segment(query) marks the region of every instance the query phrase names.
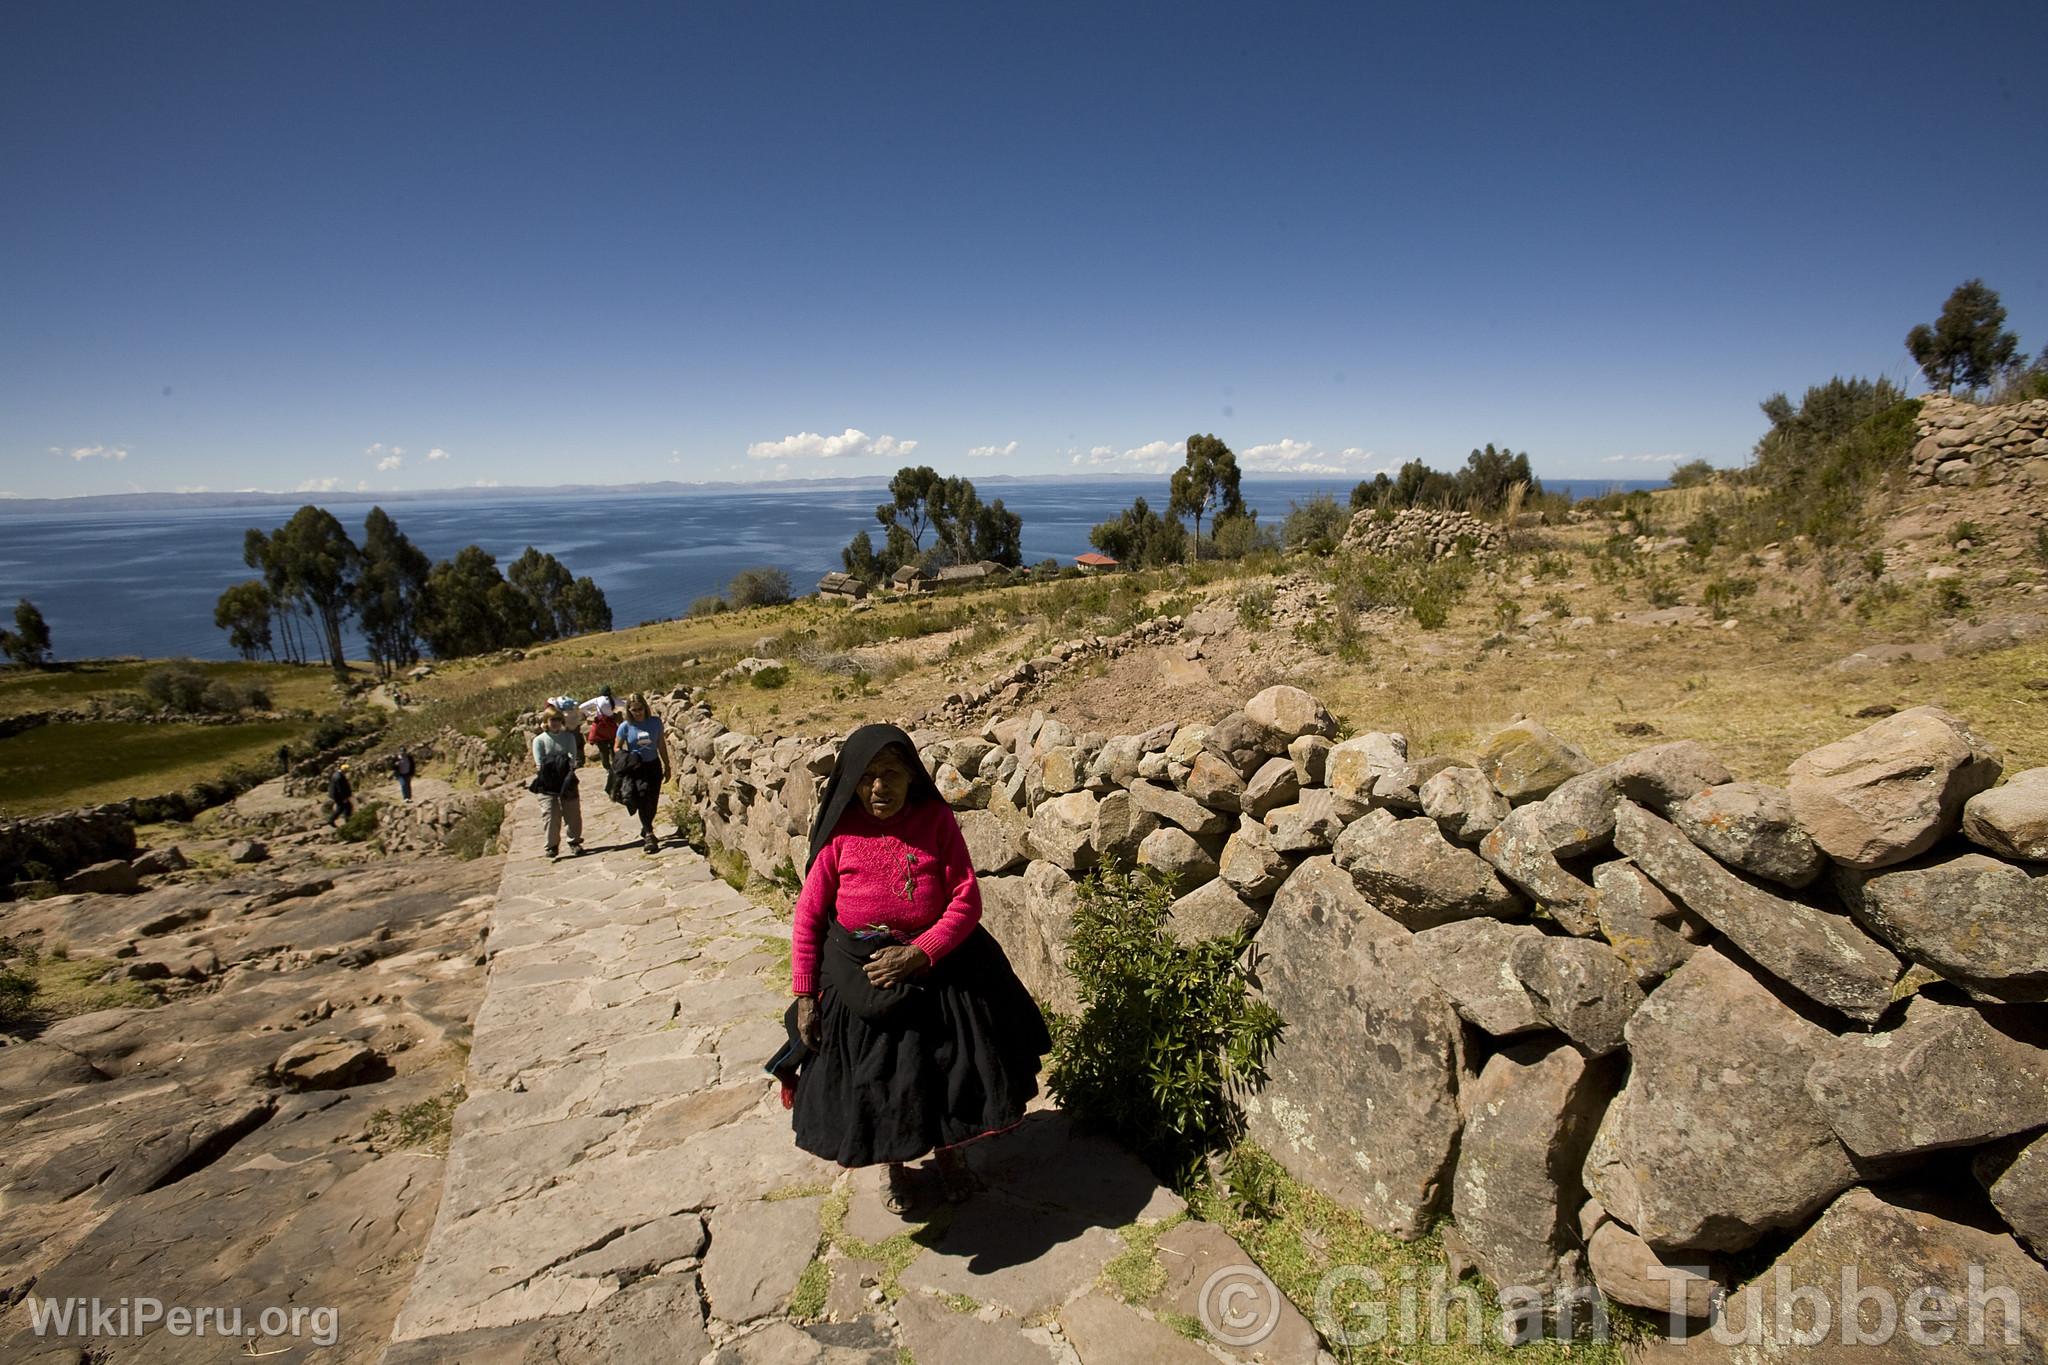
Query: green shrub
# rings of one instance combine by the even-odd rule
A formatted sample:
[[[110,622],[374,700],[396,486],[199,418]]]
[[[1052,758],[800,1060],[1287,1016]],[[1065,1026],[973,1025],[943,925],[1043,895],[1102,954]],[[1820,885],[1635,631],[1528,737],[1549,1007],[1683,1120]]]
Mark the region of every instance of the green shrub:
[[[1685,489],[1709,483],[1715,479],[1715,468],[1705,459],[1698,459],[1675,466],[1669,477],[1670,486],[1675,489]]]
[[[2033,542],[2033,549],[2035,556],[2044,566],[2048,566],[2048,528],[2037,528],[2034,533]]]
[[[1248,630],[1258,630],[1270,625],[1275,598],[1273,589],[1265,584],[1243,590],[1238,596],[1236,614],[1241,625]]]
[[[1941,615],[1950,616],[1962,614],[1970,609],[1971,601],[1966,591],[1957,583],[1951,580],[1944,580],[1935,584],[1933,590],[1934,609]]]
[[[11,1028],[28,1020],[30,1006],[35,994],[35,984],[30,978],[11,970],[0,969],[0,1029]]]
[[[706,594],[698,597],[692,601],[688,613],[691,618],[707,617],[725,612],[729,609],[724,599],[716,594]]]
[[[1702,605],[1712,614],[1718,617],[1726,616],[1734,601],[1753,595],[1757,587],[1756,579],[1740,576],[1728,576],[1711,579],[1702,590]]]
[[[792,597],[790,581],[783,570],[770,566],[757,566],[741,570],[730,582],[726,596],[736,609],[768,605],[778,605],[789,602]]]
[[[1186,1191],[1202,1182],[1206,1155],[1229,1147],[1243,1132],[1243,1115],[1232,1095],[1263,1085],[1267,1063],[1284,1027],[1276,1011],[1253,996],[1248,934],[1182,943],[1165,925],[1174,893],[1169,883],[1152,873],[1099,870],[1082,883],[1068,947],[1081,1003],[1079,1016],[1056,1018],[1049,1087],[1062,1106],[1084,1122],[1098,1125],[1133,1148],[1156,1172]]]
[[[1328,494],[1317,494],[1304,503],[1290,502],[1290,510],[1281,527],[1281,541],[1286,550],[1326,554],[1335,549],[1348,529],[1351,513]]]
[[[505,813],[505,805],[501,800],[487,799],[469,808],[444,835],[444,845],[450,853],[460,859],[471,860],[494,851]]]
[[[1948,543],[1953,547],[1960,546],[1965,540],[1980,544],[1985,540],[1986,532],[1981,525],[1971,520],[1963,520],[1954,524],[1947,533]]]
[[[210,681],[206,674],[192,664],[177,662],[159,666],[145,673],[140,683],[144,694],[163,709],[180,712],[195,712],[202,709]]]
[[[779,665],[755,671],[750,677],[750,685],[756,689],[770,690],[779,689],[787,685],[790,679],[790,671],[788,667]]]
[[[338,833],[341,840],[352,843],[366,842],[376,834],[379,823],[379,813],[383,803],[373,801],[359,805],[339,827]]]

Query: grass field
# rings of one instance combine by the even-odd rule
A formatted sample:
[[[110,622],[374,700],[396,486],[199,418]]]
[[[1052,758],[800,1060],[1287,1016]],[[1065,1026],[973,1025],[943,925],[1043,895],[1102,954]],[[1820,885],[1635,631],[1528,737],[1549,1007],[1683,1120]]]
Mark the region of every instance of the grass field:
[[[16,815],[171,793],[239,765],[272,766],[278,745],[299,740],[311,730],[310,722],[285,721],[212,726],[174,724],[152,725],[110,723],[44,726],[0,740],[0,812]]]
[[[91,700],[141,694],[143,677],[165,660],[83,661],[48,670],[0,669],[0,716],[77,707]],[[210,678],[222,678],[241,686],[259,685],[269,693],[275,709],[323,711],[336,703],[332,671],[320,666],[233,662],[198,662],[191,664]]]

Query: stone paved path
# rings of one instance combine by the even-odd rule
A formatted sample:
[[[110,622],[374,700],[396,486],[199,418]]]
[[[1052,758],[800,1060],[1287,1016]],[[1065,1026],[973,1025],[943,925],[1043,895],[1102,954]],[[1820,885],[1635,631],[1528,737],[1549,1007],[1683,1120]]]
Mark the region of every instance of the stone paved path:
[[[593,793],[586,801],[588,856],[551,864],[542,854],[533,800],[520,802],[490,934],[487,994],[475,1023],[466,1101],[457,1112],[440,1210],[384,1359],[387,1365],[441,1362],[715,1361],[719,1365],[779,1365],[783,1362],[1066,1365],[1316,1359],[1315,1336],[1290,1308],[1262,1343],[1233,1351],[1190,1339],[1199,1291],[1213,1270],[1250,1259],[1213,1225],[1180,1220],[1157,1237],[1158,1274],[1135,1305],[1112,1292],[1104,1267],[1185,1209],[1121,1148],[1071,1131],[1061,1114],[1041,1108],[1016,1130],[969,1149],[983,1190],[957,1207],[936,1202],[905,1220],[883,1209],[877,1171],[844,1172],[796,1150],[773,1083],[759,1068],[779,1043],[786,996],[786,921],[726,886],[695,853],[673,843],[652,858],[637,849],[625,813]]]

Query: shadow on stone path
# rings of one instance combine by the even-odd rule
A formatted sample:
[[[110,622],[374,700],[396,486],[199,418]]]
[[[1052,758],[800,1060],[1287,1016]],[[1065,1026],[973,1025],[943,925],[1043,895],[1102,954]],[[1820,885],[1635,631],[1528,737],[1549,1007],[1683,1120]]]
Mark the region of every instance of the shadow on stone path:
[[[1262,1343],[1232,1351],[1173,1331],[1197,1320],[1196,1297],[1211,1270],[1250,1259],[1214,1226],[1184,1220],[1158,1239],[1166,1286],[1136,1307],[1105,1291],[1102,1274],[1134,1226],[1184,1216],[1184,1205],[1114,1143],[1074,1133],[1063,1115],[1041,1107],[1016,1129],[969,1149],[982,1190],[966,1202],[891,1216],[882,1206],[879,1169],[847,1172],[798,1151],[764,1062],[780,1042],[786,994],[786,921],[726,886],[690,849],[671,845],[652,858],[630,843],[629,817],[594,793],[584,802],[590,855],[551,863],[542,855],[534,801],[519,803],[490,934],[488,974],[438,1215],[383,1362],[716,1362],[720,1365],[898,1365],[904,1353],[922,1365],[1117,1365],[1122,1361],[1315,1360],[1316,1337],[1290,1307]]]

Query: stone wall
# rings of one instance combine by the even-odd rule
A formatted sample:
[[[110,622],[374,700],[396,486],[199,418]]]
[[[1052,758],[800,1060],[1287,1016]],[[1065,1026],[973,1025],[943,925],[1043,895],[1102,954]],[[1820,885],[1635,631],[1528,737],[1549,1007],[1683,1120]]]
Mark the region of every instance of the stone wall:
[[[113,859],[132,859],[137,851],[132,815],[126,805],[105,805],[22,819],[0,820],[0,889],[32,873],[60,879],[79,869]]]
[[[1982,407],[1941,395],[1924,397],[1917,422],[1918,440],[1912,453],[1911,477],[1915,483],[1965,487],[2009,483],[2048,488],[2048,399],[2003,406]]]
[[[1306,692],[1275,686],[1214,724],[1166,725],[1140,735],[1079,734],[1041,714],[993,722],[977,734],[914,733],[973,850],[989,925],[1034,993],[1061,1010],[1076,1004],[1063,959],[1080,876],[1102,861],[1150,866],[1177,884],[1171,931],[1190,938],[1253,930],[1261,989],[1288,1023],[1268,1086],[1247,1103],[1252,1135],[1291,1171],[1398,1237],[1416,1238],[1442,1218],[1451,1257],[1551,1304],[1595,1284],[1611,1299],[1663,1311],[1675,1290],[1702,1313],[1735,1271],[1882,1244],[1909,1289],[1968,1262],[1993,1265],[2038,1324],[2048,1301],[2048,823],[2048,768],[2000,779],[2000,753],[1953,716],[1929,707],[1899,713],[1797,760],[1782,787],[1739,781],[1699,743],[1664,743],[1600,767],[1532,721],[1509,725],[1467,758],[1413,755],[1399,733],[1338,737],[1328,712]],[[787,858],[801,868],[818,784],[835,759],[831,740],[731,733],[701,706],[668,702],[684,789],[716,841],[741,849],[764,874]]]

